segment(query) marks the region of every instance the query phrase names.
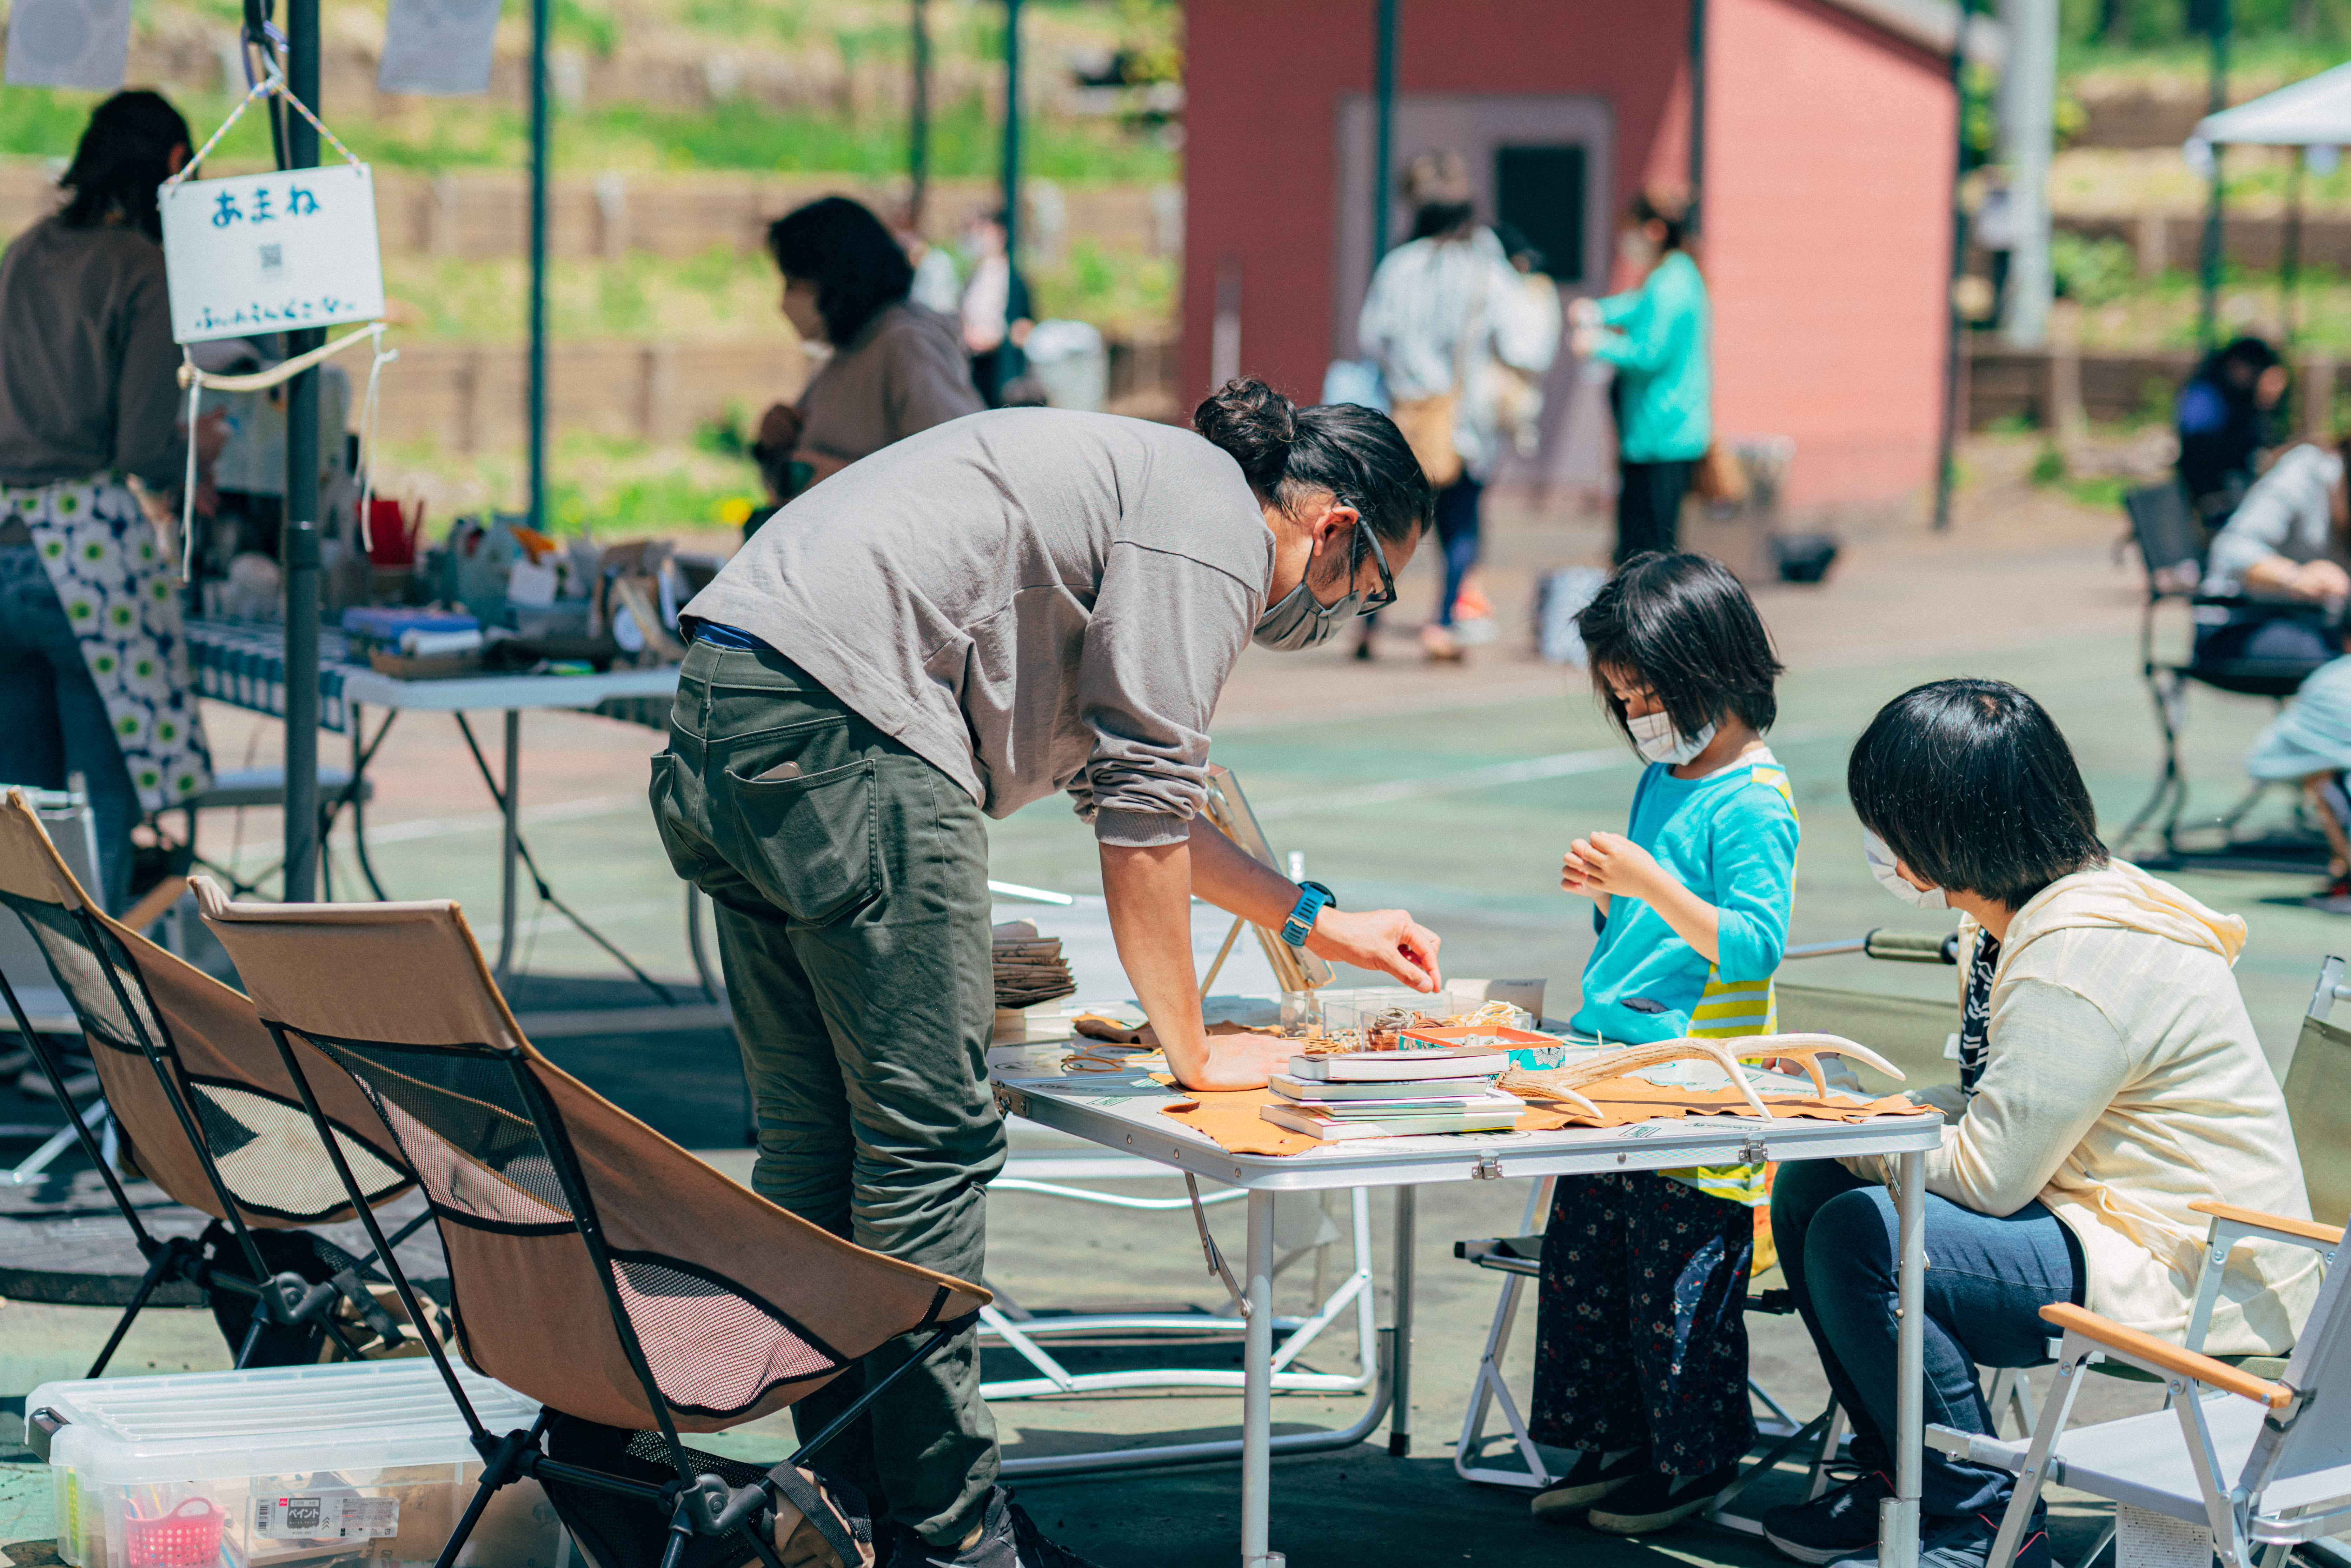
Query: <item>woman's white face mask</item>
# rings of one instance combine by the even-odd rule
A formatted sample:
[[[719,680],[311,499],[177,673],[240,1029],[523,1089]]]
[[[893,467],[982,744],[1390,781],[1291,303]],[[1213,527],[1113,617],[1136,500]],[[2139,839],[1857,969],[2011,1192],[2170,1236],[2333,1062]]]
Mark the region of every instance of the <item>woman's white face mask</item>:
[[[1865,859],[1874,878],[1887,891],[1910,906],[1923,910],[1941,910],[1949,907],[1943,890],[1939,888],[1921,889],[1912,883],[1897,871],[1896,858],[1884,840],[1873,831],[1864,828]]]
[[[1685,737],[1677,732],[1662,706],[1654,712],[1628,718],[1627,725],[1639,754],[1648,761],[1676,766],[1688,762],[1701,753],[1718,732],[1716,724],[1709,722],[1694,734]]]

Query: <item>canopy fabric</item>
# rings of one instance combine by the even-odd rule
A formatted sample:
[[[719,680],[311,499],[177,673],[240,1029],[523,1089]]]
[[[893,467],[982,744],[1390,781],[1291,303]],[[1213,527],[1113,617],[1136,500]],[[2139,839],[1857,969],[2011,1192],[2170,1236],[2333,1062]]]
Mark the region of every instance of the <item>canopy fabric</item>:
[[[2191,158],[2198,150],[2220,143],[2320,146],[2351,146],[2351,64],[2345,64],[2199,120],[2188,145]]]

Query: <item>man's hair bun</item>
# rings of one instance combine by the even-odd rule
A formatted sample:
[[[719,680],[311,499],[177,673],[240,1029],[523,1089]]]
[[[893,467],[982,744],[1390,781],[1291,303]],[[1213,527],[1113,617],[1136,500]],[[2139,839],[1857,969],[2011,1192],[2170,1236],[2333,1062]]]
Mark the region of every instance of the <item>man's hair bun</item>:
[[[1249,376],[1230,381],[1198,405],[1193,418],[1194,428],[1205,438],[1234,457],[1253,489],[1271,496],[1283,479],[1300,430],[1296,403],[1261,380]]]

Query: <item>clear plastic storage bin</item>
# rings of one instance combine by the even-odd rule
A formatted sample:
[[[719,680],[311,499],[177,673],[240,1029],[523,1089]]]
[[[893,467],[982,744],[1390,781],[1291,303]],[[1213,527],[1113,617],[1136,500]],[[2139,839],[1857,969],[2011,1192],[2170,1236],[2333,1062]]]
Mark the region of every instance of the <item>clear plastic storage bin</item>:
[[[43,1385],[26,1399],[28,1441],[47,1448],[55,1486],[59,1557],[79,1568],[324,1568],[331,1564],[432,1563],[454,1530],[483,1470],[463,1419],[431,1362],[418,1359]],[[526,1480],[500,1490],[458,1561],[467,1568],[559,1568],[567,1542],[538,1484]],[[500,1433],[533,1423],[539,1406],[492,1380],[461,1369],[461,1380],[485,1425]]]

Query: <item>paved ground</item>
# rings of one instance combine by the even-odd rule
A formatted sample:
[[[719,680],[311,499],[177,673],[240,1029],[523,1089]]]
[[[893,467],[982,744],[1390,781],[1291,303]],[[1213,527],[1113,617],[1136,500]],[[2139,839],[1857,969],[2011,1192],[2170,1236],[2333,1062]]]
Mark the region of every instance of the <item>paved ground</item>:
[[[1553,1014],[1568,1010],[1588,939],[1587,909],[1556,891],[1558,852],[1577,831],[1621,823],[1635,768],[1602,721],[1580,674],[1545,667],[1522,650],[1534,572],[1602,554],[1597,526],[1520,508],[1496,529],[1487,581],[1508,622],[1505,639],[1457,668],[1423,664],[1408,633],[1432,595],[1428,568],[1418,564],[1378,660],[1360,664],[1337,651],[1246,657],[1219,712],[1215,755],[1242,777],[1278,848],[1299,851],[1350,906],[1404,904],[1444,935],[1450,973],[1549,977]],[[2105,822],[2119,826],[2149,786],[2158,754],[2137,662],[2139,572],[2113,553],[2119,523],[2022,485],[2027,446],[1980,444],[1958,527],[1938,538],[1914,526],[1855,528],[1828,584],[1763,591],[1760,600],[1789,665],[1774,746],[1793,777],[1805,828],[1794,938],[1819,941],[1882,925],[1927,931],[1937,920],[1892,903],[1868,878],[1841,783],[1846,749],[1878,706],[1914,683],[1963,672],[2017,680],[2052,707],[2077,750]],[[1460,1484],[1448,1460],[1497,1285],[1448,1256],[1454,1238],[1514,1230],[1525,1185],[1510,1181],[1432,1189],[1422,1201],[1415,1456],[1392,1460],[1379,1446],[1278,1465],[1276,1542],[1297,1563],[1661,1560],[1744,1564],[1767,1558],[1734,1537],[1687,1529],[1640,1544],[1533,1525],[1515,1494]],[[642,809],[644,759],[661,742],[653,732],[578,716],[532,715],[525,725],[529,837],[559,894],[661,977],[690,974],[674,879]],[[459,896],[488,940],[497,917],[494,819],[448,720],[411,715],[379,759],[378,864],[393,896]],[[1057,1304],[1216,1300],[1182,1213],[1082,1224],[1051,1200],[1007,1193],[994,1205],[991,1278],[1019,1295]],[[1236,1527],[1238,1479],[1230,1467],[1023,1487],[1040,1520],[1106,1566],[1228,1563]],[[715,1158],[738,1162],[739,1092],[723,1035],[684,1033],[554,1041],[551,1052]],[[2319,958],[2351,939],[2338,918],[2301,906],[2310,877],[2185,873],[2179,879],[2199,896],[2251,920],[2254,937],[2238,970],[2265,1043],[2290,1040]],[[998,1410],[1012,1454],[1230,1433],[1234,1400],[1151,1396],[1008,1404]],[[998,878],[1085,894],[1100,891],[1090,839],[1060,802],[1047,801],[997,827],[992,859]],[[0,1309],[0,1396],[24,1394],[34,1368],[66,1364],[105,1328],[93,1313],[17,1304]],[[2237,759],[2268,713],[2263,704],[2199,695],[2187,746],[2199,804],[2215,810],[2241,789]],[[1793,1409],[1815,1406],[1822,1389],[1801,1333],[1789,1320],[1754,1319],[1757,1375]],[[223,1352],[207,1321],[155,1312],[133,1333],[129,1363],[141,1367],[218,1364]],[[618,973],[529,898],[518,933],[529,967],[555,976]],[[1949,972],[1837,957],[1791,974],[1805,982],[1948,996]],[[46,1493],[0,1471],[0,1543],[45,1530]],[[276,727],[214,708],[214,738],[225,762],[272,755]],[[1355,1400],[1292,1396],[1276,1406],[1286,1426],[1344,1425]],[[241,827],[247,852],[275,841],[275,820],[255,811]],[[726,1440],[747,1452],[775,1452],[780,1433],[749,1428]],[[1118,977],[1080,961],[1088,994],[1119,995]],[[206,853],[228,856],[237,827],[208,823]],[[1386,1279],[1386,1197],[1377,1198],[1377,1270]],[[1351,1365],[1343,1340],[1332,1338],[1318,1364]],[[2136,1391],[2101,1385],[2101,1406],[2121,1409]],[[1522,1388],[1531,1321],[1510,1360]],[[1219,1226],[1238,1250],[1238,1210],[1226,1209]],[[1728,549],[1724,529],[1695,540]]]

